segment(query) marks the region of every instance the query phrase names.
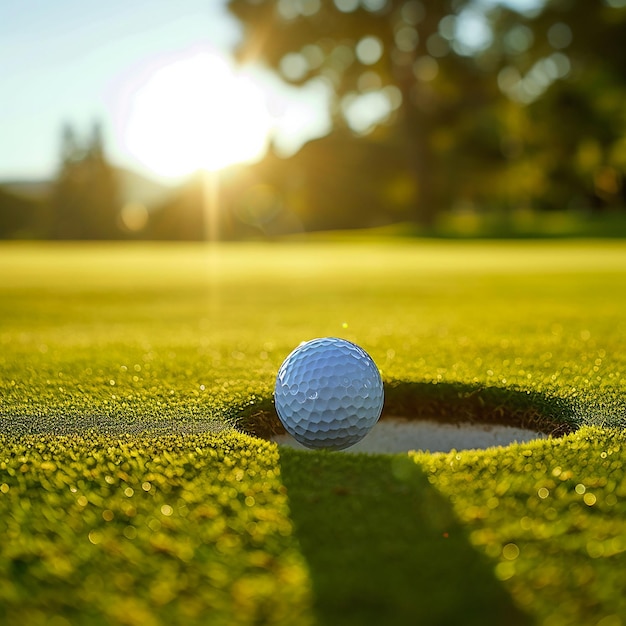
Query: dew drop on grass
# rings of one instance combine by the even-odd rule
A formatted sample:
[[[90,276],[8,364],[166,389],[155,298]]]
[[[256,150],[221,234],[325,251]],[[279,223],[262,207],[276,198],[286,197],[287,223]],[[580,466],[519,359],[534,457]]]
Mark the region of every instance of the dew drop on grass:
[[[504,546],[502,551],[502,555],[506,560],[511,561],[516,560],[520,553],[519,547],[514,543],[509,543]]]
[[[100,531],[94,529],[94,530],[90,531],[89,535],[88,536],[89,540],[92,544],[97,545],[102,542],[102,534]]]
[[[123,532],[124,535],[127,539],[132,540],[137,537],[137,532],[135,527],[131,525],[127,526],[126,526]]]
[[[595,495],[591,493],[585,493],[583,497],[583,500],[587,506],[592,506],[596,503],[597,499]]]
[[[515,574],[515,567],[513,563],[514,562],[506,561],[498,564],[495,569],[495,574],[497,578],[501,581],[505,581],[511,579]]]

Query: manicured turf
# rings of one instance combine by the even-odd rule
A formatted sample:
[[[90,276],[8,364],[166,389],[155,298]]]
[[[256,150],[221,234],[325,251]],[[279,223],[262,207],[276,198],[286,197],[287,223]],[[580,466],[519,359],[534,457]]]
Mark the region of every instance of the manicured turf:
[[[626,324],[626,249],[618,242],[323,242],[232,245],[221,246],[4,244],[0,249],[0,529],[0,622],[27,624],[378,624],[382,623],[467,624],[626,624],[626,476],[622,467],[625,456]],[[285,355],[302,340],[330,334],[360,343],[381,367],[387,393],[386,413],[536,423],[555,435],[582,428],[566,437],[493,451],[376,456],[294,452],[232,430],[229,425],[265,435],[277,427],[270,400],[275,373]]]

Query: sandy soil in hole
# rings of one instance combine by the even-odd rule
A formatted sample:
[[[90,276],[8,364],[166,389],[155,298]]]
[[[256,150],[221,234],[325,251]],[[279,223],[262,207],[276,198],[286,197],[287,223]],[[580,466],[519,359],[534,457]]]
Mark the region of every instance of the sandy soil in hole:
[[[515,442],[519,443],[548,438],[546,434],[521,428],[494,424],[444,423],[428,420],[408,420],[400,418],[392,418],[379,421],[368,435],[358,443],[343,451],[350,452],[393,453],[417,450],[436,452],[446,452],[451,450],[476,449],[485,449],[497,446],[506,446]],[[303,450],[307,449],[289,435],[276,435],[272,440],[279,444]]]

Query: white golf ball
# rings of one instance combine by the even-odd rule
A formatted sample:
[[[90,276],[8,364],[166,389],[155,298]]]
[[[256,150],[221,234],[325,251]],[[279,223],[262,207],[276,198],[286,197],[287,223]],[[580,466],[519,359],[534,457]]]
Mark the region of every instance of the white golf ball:
[[[286,431],[302,444],[310,448],[344,449],[360,441],[378,421],[382,410],[384,397],[382,380],[379,371],[371,357],[360,347],[346,340],[335,338],[320,338],[303,343],[289,354],[279,369],[276,381],[274,395],[277,413]]]

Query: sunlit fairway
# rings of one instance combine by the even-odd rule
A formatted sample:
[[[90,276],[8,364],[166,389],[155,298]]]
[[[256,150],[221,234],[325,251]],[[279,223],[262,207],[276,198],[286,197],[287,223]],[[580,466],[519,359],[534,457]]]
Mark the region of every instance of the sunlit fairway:
[[[415,240],[328,241],[321,238],[298,243],[197,245],[58,244],[3,244],[0,248],[0,596],[0,623],[25,625],[184,624],[517,624],[618,626],[626,623],[626,436],[621,429],[626,422],[626,248],[614,242],[439,242]],[[544,423],[566,436],[486,451],[459,450],[446,454],[353,455],[289,450],[253,436],[275,427],[271,396],[276,370],[289,351],[303,340],[330,334],[362,344],[380,367],[386,387],[388,414]]]

